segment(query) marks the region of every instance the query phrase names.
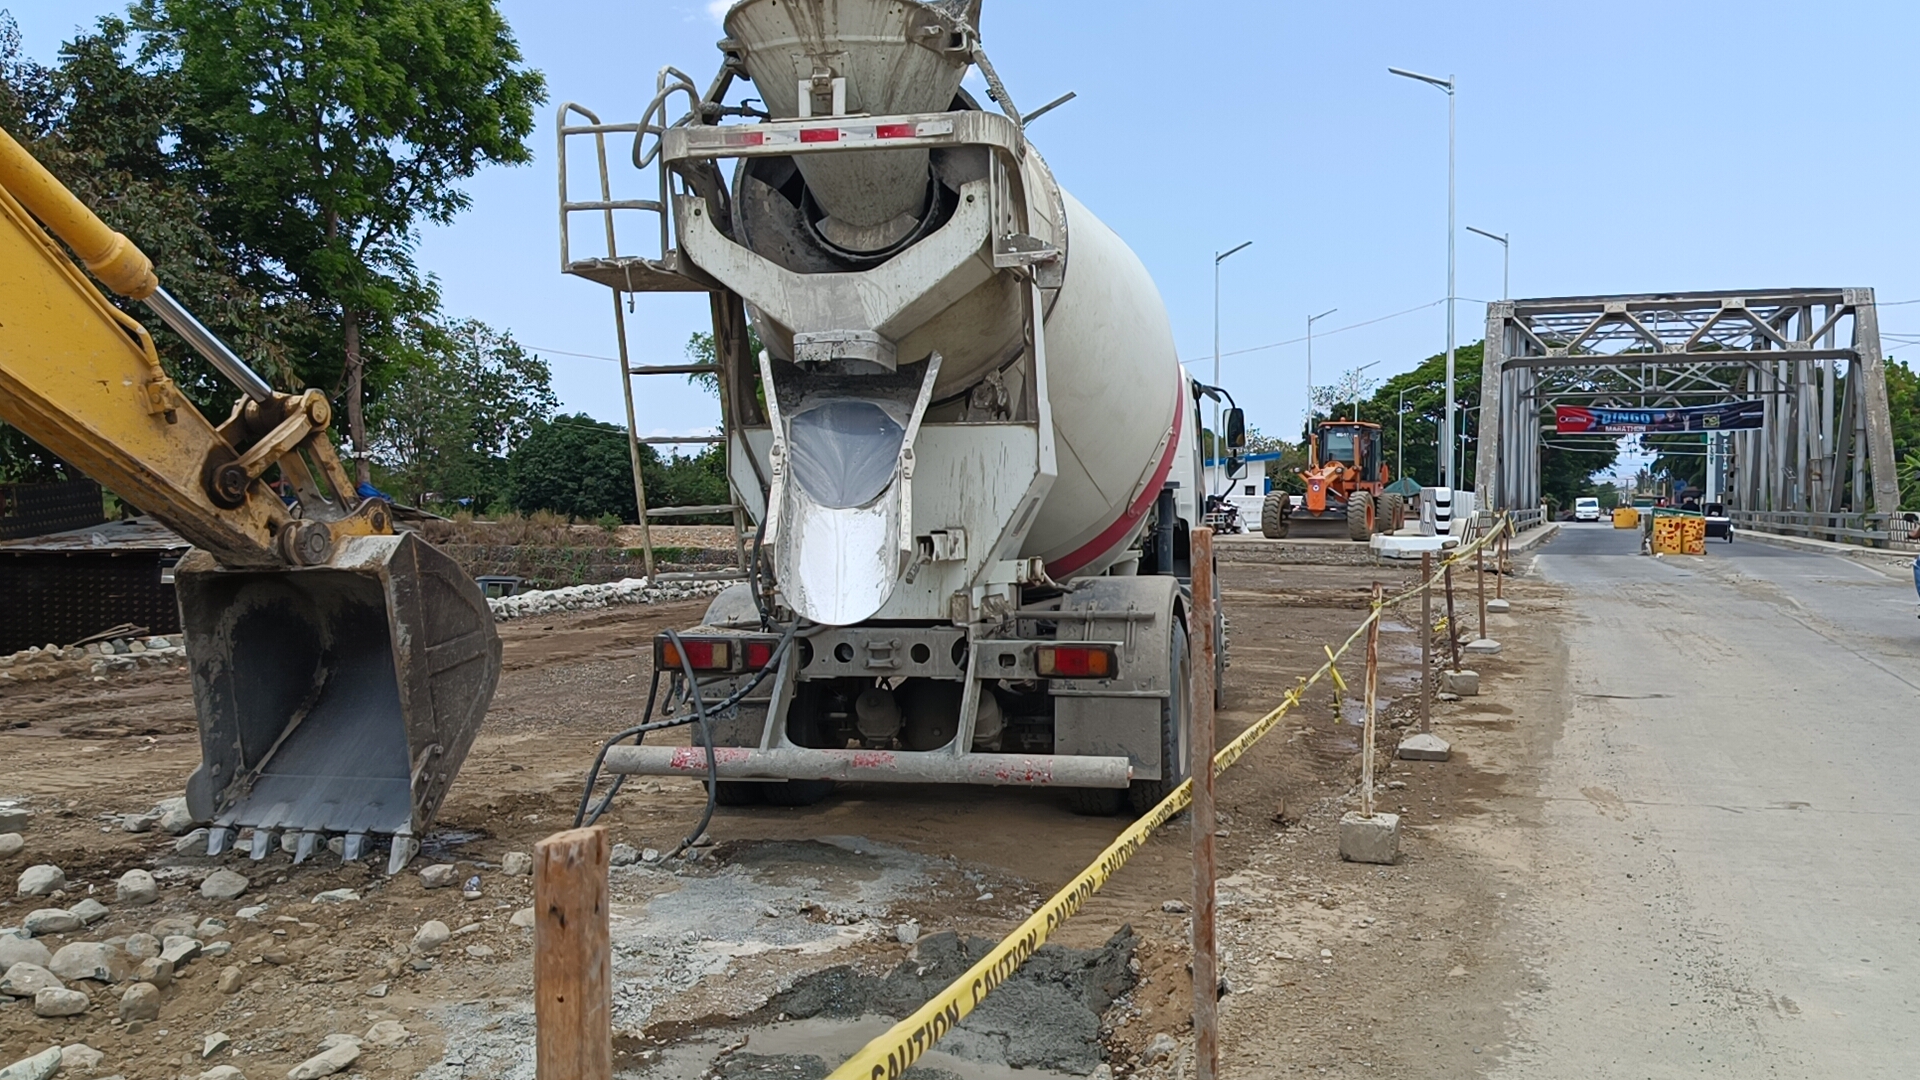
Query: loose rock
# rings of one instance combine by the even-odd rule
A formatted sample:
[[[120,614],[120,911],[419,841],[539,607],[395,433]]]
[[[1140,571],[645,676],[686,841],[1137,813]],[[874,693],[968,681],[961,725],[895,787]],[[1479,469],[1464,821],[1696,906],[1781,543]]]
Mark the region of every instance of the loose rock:
[[[399,1022],[394,1020],[384,1020],[376,1023],[370,1028],[364,1039],[364,1043],[378,1047],[389,1047],[401,1044],[410,1036],[410,1032]]]
[[[136,966],[132,977],[137,981],[150,983],[164,990],[171,985],[174,973],[174,966],[167,961],[156,956],[141,960]]]
[[[31,1057],[19,1060],[0,1070],[0,1080],[50,1080],[62,1066],[63,1056],[62,1048],[54,1046]]]
[[[423,955],[432,955],[438,952],[451,937],[451,931],[442,921],[430,920],[421,926],[412,939],[411,947],[414,952]]]
[[[22,927],[35,937],[53,934],[67,934],[78,930],[84,925],[80,918],[67,909],[47,908],[30,911],[22,920]]]
[[[248,921],[253,921],[268,910],[268,905],[255,905],[240,908],[236,913],[236,917]]]
[[[23,832],[29,827],[33,813],[25,808],[14,806],[0,807],[0,830],[9,833],[18,833]]]
[[[468,878],[462,887],[462,899],[470,901],[480,899],[482,895],[481,886],[481,879],[477,874]]]
[[[195,1080],[246,1080],[244,1074],[235,1066],[223,1064],[212,1068],[200,1074]]]
[[[153,983],[134,983],[124,992],[120,1002],[118,1016],[123,1023],[158,1019],[160,1009],[160,991]]]
[[[535,925],[535,909],[531,907],[525,907],[515,911],[509,921],[511,925],[520,928],[529,929]]]
[[[344,1041],[336,1043],[328,1049],[296,1066],[287,1073],[288,1080],[314,1080],[340,1072],[355,1062],[361,1053],[358,1041]]]
[[[918,941],[920,934],[920,928],[916,922],[909,921],[898,925],[895,929],[895,937],[900,944],[911,945]]]
[[[150,933],[161,940],[175,936],[196,936],[196,924],[192,919],[178,916],[170,916],[159,920],[151,927]]]
[[[474,944],[466,947],[464,951],[469,957],[479,959],[490,958],[495,955],[495,950],[484,944]]]
[[[86,979],[110,984],[125,979],[129,966],[123,953],[113,946],[104,943],[84,942],[72,942],[56,951],[49,965],[49,970],[64,980]]]
[[[26,963],[44,967],[50,963],[52,954],[45,944],[29,938],[0,933],[0,972],[4,972],[17,963]]]
[[[16,892],[21,896],[46,896],[66,887],[66,879],[64,873],[59,867],[48,864],[40,864],[29,867],[19,875]]]
[[[159,819],[159,814],[150,813],[125,815],[121,820],[121,824],[124,831],[137,834],[151,831]]]
[[[228,1049],[231,1045],[231,1038],[225,1032],[213,1032],[204,1038],[202,1059],[208,1059],[219,1053]]]
[[[507,853],[502,859],[502,872],[510,876],[522,876],[531,875],[533,868],[533,859],[531,854],[517,851]]]
[[[160,957],[162,961],[171,965],[176,972],[185,964],[201,953],[203,947],[198,940],[190,936],[176,935],[165,939]]]
[[[1154,1063],[1165,1059],[1174,1053],[1178,1048],[1178,1044],[1169,1034],[1159,1033],[1154,1036],[1142,1053],[1141,1057],[1142,1063]]]
[[[154,903],[158,897],[158,883],[149,871],[135,868],[127,871],[117,880],[115,888],[115,898],[117,903],[135,906],[144,906]]]
[[[209,832],[204,828],[195,828],[181,836],[174,842],[174,850],[176,854],[186,855],[198,853],[204,853],[205,846]]]
[[[61,1049],[60,1068],[68,1070],[92,1072],[101,1064],[105,1056],[102,1051],[82,1043],[69,1045]]]
[[[237,898],[245,892],[250,884],[249,879],[238,873],[224,869],[213,871],[202,883],[200,890],[202,896],[211,900],[228,901]]]
[[[1185,902],[1175,899],[1171,899],[1163,902],[1161,906],[1163,912],[1177,914],[1189,912],[1189,907]]]
[[[184,797],[177,797],[162,801],[155,809],[159,811],[158,826],[171,835],[179,836],[194,828],[194,822]]]
[[[19,853],[24,849],[24,838],[18,832],[0,833],[0,858],[10,857]]]
[[[220,993],[230,995],[238,992],[244,984],[244,970],[237,966],[231,966],[223,969],[216,983],[216,988]]]
[[[16,997],[33,997],[42,989],[64,989],[64,985],[49,969],[36,964],[21,962],[10,966],[4,975],[0,975],[0,995]]]
[[[159,957],[163,944],[158,937],[148,933],[136,933],[128,937],[123,947],[131,959],[138,961]]]
[[[628,866],[637,863],[640,858],[640,852],[631,846],[623,843],[616,843],[612,849],[610,857],[610,864],[614,866]]]
[[[110,912],[107,906],[90,897],[83,899],[69,909],[73,915],[80,919],[83,924],[90,925],[107,916]]]
[[[420,874],[423,887],[427,889],[437,889],[454,885],[458,871],[454,864],[434,864],[421,869]]]
[[[361,894],[354,890],[345,888],[323,891],[313,897],[313,904],[340,904],[357,902],[361,900]]]
[[[35,1015],[44,1018],[58,1018],[78,1015],[88,1010],[92,1002],[85,993],[75,990],[55,988],[46,988],[35,993],[33,1009]]]

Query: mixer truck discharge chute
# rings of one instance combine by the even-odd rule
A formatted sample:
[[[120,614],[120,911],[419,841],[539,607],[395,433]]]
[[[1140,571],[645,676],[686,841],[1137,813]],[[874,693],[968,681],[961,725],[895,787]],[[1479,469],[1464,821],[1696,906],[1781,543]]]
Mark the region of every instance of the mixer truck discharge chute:
[[[979,1],[745,0],[726,12],[723,69],[704,92],[670,68],[640,125],[601,124],[577,105],[561,108],[563,190],[567,140],[633,132],[635,163],[661,171],[659,201],[563,200],[563,270],[626,292],[703,290],[712,294],[730,488],[756,525],[755,573],[716,598],[701,626],[681,634],[689,649],[729,663],[693,671],[705,704],[742,696],[698,728],[719,750],[618,745],[605,758],[612,772],[717,776],[722,801],[811,802],[840,780],[1061,784],[1089,812],[1150,805],[1184,777],[1190,668],[1210,635],[1224,669],[1223,627],[1189,627],[1188,533],[1204,513],[1198,386],[1180,368],[1166,311],[1148,271],[1116,234],[1062,188],[1034,148],[979,42]],[[576,257],[564,224],[571,213],[650,208],[662,216],[658,254]],[[985,74],[1001,111],[982,109],[960,84],[971,66]],[[763,110],[729,103],[737,80],[748,80]],[[754,640],[770,671],[742,666]],[[685,117],[668,123],[669,100],[689,102]],[[747,353],[749,324],[765,349]]]

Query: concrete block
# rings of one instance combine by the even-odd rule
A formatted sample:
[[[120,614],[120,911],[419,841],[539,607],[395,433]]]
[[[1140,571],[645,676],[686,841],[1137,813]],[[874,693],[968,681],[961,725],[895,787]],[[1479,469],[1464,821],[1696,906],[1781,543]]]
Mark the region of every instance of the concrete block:
[[[1476,655],[1494,655],[1499,653],[1502,648],[1501,643],[1491,638],[1482,638],[1468,642],[1464,647],[1464,651]]]
[[[1370,817],[1355,811],[1344,814],[1339,824],[1339,849],[1342,860],[1374,864],[1393,864],[1399,855],[1399,815],[1390,813],[1376,813]]]
[[[1487,600],[1486,605],[1488,613],[1505,613],[1509,611],[1510,603],[1507,599],[1501,598],[1496,598]]]
[[[1405,760],[1436,761],[1447,761],[1450,755],[1450,744],[1436,735],[1428,733],[1412,735],[1399,744],[1396,754],[1398,758]]]
[[[1442,670],[1439,675],[1439,686],[1441,691],[1459,696],[1477,696],[1479,692],[1479,676],[1476,671],[1463,669],[1454,671]]]

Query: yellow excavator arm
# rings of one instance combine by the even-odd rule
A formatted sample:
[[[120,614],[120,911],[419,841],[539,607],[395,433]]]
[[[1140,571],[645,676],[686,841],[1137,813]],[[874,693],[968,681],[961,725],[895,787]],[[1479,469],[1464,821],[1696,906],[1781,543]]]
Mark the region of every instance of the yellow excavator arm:
[[[146,255],[92,213],[5,131],[0,129],[0,418],[180,534],[198,549],[180,562],[176,576],[204,757],[187,786],[189,808],[210,826],[210,853],[218,853],[248,828],[254,858],[266,856],[276,833],[292,834],[301,860],[329,833],[342,834],[348,859],[360,858],[371,836],[391,835],[390,872],[410,859],[473,741],[497,683],[501,649],[484,596],[452,560],[412,534],[395,534],[386,500],[359,497],[326,435],[333,409],[322,392],[278,393],[163,290]],[[61,248],[62,240],[104,286],[147,305],[243,391],[227,420],[215,426],[186,399],[163,370],[146,329],[112,305]],[[290,505],[266,483],[275,469],[296,497]]]

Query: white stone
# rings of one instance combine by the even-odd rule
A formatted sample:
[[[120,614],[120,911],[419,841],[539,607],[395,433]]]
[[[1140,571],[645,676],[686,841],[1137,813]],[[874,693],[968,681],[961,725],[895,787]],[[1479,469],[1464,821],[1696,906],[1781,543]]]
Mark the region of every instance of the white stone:
[[[1160,1033],[1155,1035],[1142,1052],[1141,1059],[1143,1063],[1151,1064],[1164,1060],[1176,1052],[1179,1044],[1169,1034]]]
[[[212,1068],[198,1075],[195,1080],[247,1080],[241,1070],[232,1065],[224,1064]]]
[[[224,934],[228,929],[228,924],[222,919],[215,917],[208,917],[200,921],[193,935],[201,940],[206,941]]]
[[[469,957],[479,959],[490,958],[495,955],[495,950],[484,944],[474,944],[466,947],[464,951]]]
[[[74,916],[80,919],[83,924],[90,925],[106,917],[110,912],[109,907],[89,897],[83,899],[69,909]]]
[[[158,883],[151,873],[143,869],[136,868],[127,871],[117,880],[115,888],[115,902],[134,906],[150,905],[158,899]]]
[[[422,955],[432,955],[438,952],[452,936],[446,924],[438,920],[429,920],[418,929],[411,942],[411,950]]]
[[[62,1069],[92,1072],[103,1062],[105,1056],[103,1052],[83,1043],[76,1043],[62,1048],[61,1052],[60,1065]]]
[[[1460,670],[1442,670],[1439,674],[1439,685],[1442,691],[1460,696],[1477,696],[1479,692],[1479,674],[1472,670],[1464,669]]]
[[[33,1009],[35,1015],[44,1018],[57,1018],[78,1015],[88,1010],[92,1002],[85,993],[76,990],[48,988],[35,993]]]
[[[112,945],[92,942],[74,942],[63,946],[54,955],[48,967],[57,976],[64,980],[87,979],[104,983],[115,983],[125,978],[130,966],[124,953]]]
[[[631,846],[623,843],[617,843],[613,846],[610,856],[610,866],[628,866],[637,863],[640,859],[640,852]]]
[[[160,959],[170,965],[175,971],[199,955],[202,950],[202,943],[194,937],[183,935],[174,935],[164,940]]]
[[[168,988],[173,981],[174,971],[173,965],[158,956],[141,959],[136,965],[132,977],[134,981],[150,983],[162,989]]]
[[[202,1056],[203,1060],[208,1059],[219,1053],[228,1049],[231,1045],[231,1038],[224,1032],[214,1032],[209,1034],[204,1038]]]
[[[154,935],[142,932],[133,934],[128,937],[123,947],[130,957],[135,960],[142,960],[159,957],[162,947],[161,940]]]
[[[118,1017],[124,1023],[158,1019],[160,1012],[160,991],[153,983],[133,983],[126,989],[119,1004]]]
[[[0,1070],[0,1080],[50,1080],[63,1065],[63,1051],[61,1047],[55,1046],[29,1057],[15,1062]]]
[[[374,1024],[363,1039],[366,1044],[378,1047],[391,1047],[403,1043],[411,1034],[400,1022],[393,1020],[382,1020]]]
[[[66,887],[66,877],[59,867],[48,864],[40,864],[29,867],[20,874],[17,885],[17,893],[21,896],[46,896]]]
[[[139,834],[151,831],[159,819],[159,815],[151,812],[140,814],[131,814],[123,816],[121,820],[122,827],[125,832]]]
[[[11,934],[0,934],[0,973],[17,963],[27,963],[45,967],[51,960],[51,952],[45,944],[28,938]]]
[[[1375,864],[1392,864],[1399,856],[1399,815],[1389,813],[1377,813],[1369,817],[1356,811],[1344,814],[1339,825],[1339,849],[1341,858],[1348,861]]]
[[[174,853],[183,855],[204,854],[206,841],[209,834],[206,828],[195,828],[176,838],[174,845]]]
[[[357,902],[361,900],[361,895],[357,891],[345,888],[323,891],[313,897],[313,904],[339,904]]]
[[[1505,613],[1509,611],[1510,603],[1507,599],[1501,598],[1494,598],[1486,601],[1486,608],[1489,613]]]
[[[19,962],[10,966],[0,978],[0,995],[15,997],[33,997],[39,990],[50,988],[64,988],[64,984],[47,968],[36,964]]]
[[[502,859],[502,872],[510,876],[522,876],[531,875],[533,868],[533,857],[528,853],[515,851],[507,853]]]
[[[22,927],[35,936],[66,934],[79,930],[84,924],[80,918],[67,909],[51,908],[43,908],[29,912],[22,920]]]
[[[509,920],[511,925],[518,928],[531,929],[535,923],[535,909],[531,907],[525,907],[515,911]]]
[[[920,934],[920,928],[916,922],[909,921],[897,925],[895,929],[896,940],[901,944],[912,945],[918,941]]]
[[[19,854],[25,847],[23,836],[17,832],[0,833],[0,858],[7,858]]]
[[[338,1042],[328,1049],[296,1066],[287,1073],[288,1080],[314,1080],[343,1071],[355,1062],[360,1055],[360,1048],[357,1041]]]
[[[424,868],[419,872],[423,887],[427,889],[435,889],[447,887],[455,884],[459,870],[455,864],[434,864]]]
[[[32,817],[32,812],[24,807],[12,806],[0,807],[0,830],[9,833],[18,833],[23,832],[29,827]]]
[[[250,884],[249,879],[238,873],[224,869],[213,871],[201,884],[200,893],[204,898],[222,901],[236,899],[246,891]]]
[[[184,797],[176,797],[161,801],[155,808],[160,814],[158,821],[159,827],[171,835],[179,836],[188,832],[194,828],[194,821]]]
[[[236,912],[236,917],[248,921],[254,921],[268,910],[268,905],[263,904],[243,907]]]
[[[1430,733],[1411,735],[1399,744],[1396,753],[1397,757],[1404,760],[1439,761],[1447,761],[1450,755],[1450,745],[1443,739]]]
[[[1477,655],[1494,655],[1500,653],[1502,648],[1501,643],[1496,640],[1488,638],[1480,638],[1469,642],[1463,647],[1465,652]]]

